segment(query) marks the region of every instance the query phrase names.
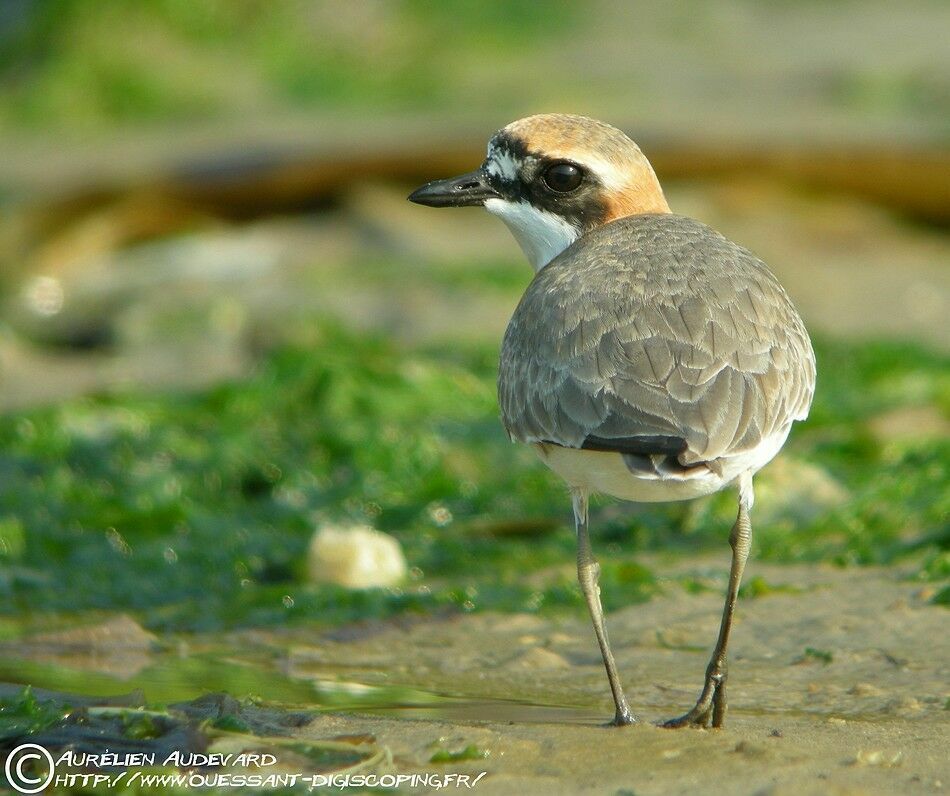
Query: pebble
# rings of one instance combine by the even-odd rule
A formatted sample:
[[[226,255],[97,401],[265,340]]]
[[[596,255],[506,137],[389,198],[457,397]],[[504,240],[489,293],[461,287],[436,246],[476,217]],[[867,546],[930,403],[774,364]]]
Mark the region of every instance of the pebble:
[[[311,541],[308,553],[308,573],[311,581],[321,583],[331,583],[354,589],[395,586],[407,577],[407,564],[398,541],[391,536],[364,525],[347,527],[324,526],[315,533]]]
[[[540,647],[534,647],[508,661],[505,665],[525,669],[557,669],[570,668],[570,664],[564,657],[553,651]]]
[[[101,623],[72,628],[57,632],[38,634],[29,639],[28,644],[37,648],[44,647],[63,650],[103,652],[138,650],[148,651],[158,642],[155,636],[143,628],[132,618],[125,614],[120,614]]]
[[[905,696],[894,700],[887,705],[887,712],[892,713],[914,713],[922,710],[923,706],[920,701],[913,697]]]
[[[526,633],[536,630],[544,624],[542,620],[536,616],[531,614],[513,614],[508,616],[501,616],[493,617],[491,623],[491,630],[495,632],[521,632]]]
[[[849,689],[848,693],[852,695],[865,697],[880,696],[884,694],[884,691],[873,684],[861,682],[863,683],[857,683]]]
[[[853,765],[858,765],[887,768],[895,767],[901,764],[903,753],[899,751],[891,753],[886,753],[880,750],[859,750],[852,762]]]

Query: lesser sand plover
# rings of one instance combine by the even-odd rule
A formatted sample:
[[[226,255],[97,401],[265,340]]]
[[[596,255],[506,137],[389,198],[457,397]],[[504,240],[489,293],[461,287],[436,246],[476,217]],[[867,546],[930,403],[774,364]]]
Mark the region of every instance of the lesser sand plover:
[[[752,477],[782,448],[793,422],[807,417],[815,386],[815,359],[807,331],[785,290],[761,260],[700,222],[671,213],[653,169],[636,144],[621,131],[605,123],[574,115],[544,114],[515,121],[492,136],[482,167],[461,177],[430,182],[410,195],[410,201],[435,207],[481,205],[506,222],[536,271],[507,328],[501,352],[498,392],[503,421],[511,439],[532,445],[545,463],[569,484],[576,523],[578,579],[592,618],[616,708],[615,725],[636,722],[624,695],[608,640],[598,586],[599,566],[592,555],[587,522],[589,493],[598,492],[633,501],[685,500],[738,485],[738,514],[730,535],[732,561],[721,625],[700,697],[693,708],[663,726],[722,726],[726,710],[727,647],[738,591],[751,540]]]

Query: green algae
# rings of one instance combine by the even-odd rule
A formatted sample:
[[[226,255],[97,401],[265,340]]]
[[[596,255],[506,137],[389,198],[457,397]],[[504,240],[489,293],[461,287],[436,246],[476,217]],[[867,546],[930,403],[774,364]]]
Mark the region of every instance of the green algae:
[[[287,347],[271,354],[253,377],[194,396],[111,394],[0,417],[0,510],[8,554],[0,556],[0,618],[130,610],[149,629],[200,631],[301,622],[329,626],[399,615],[454,611],[575,611],[583,605],[573,577],[573,537],[564,487],[522,446],[509,445],[498,422],[494,391],[495,351],[477,347],[413,351],[327,327],[310,348]],[[756,529],[754,554],[774,561],[832,560],[844,565],[919,559],[921,579],[945,580],[946,517],[950,515],[950,444],[943,438],[878,441],[867,429],[870,418],[910,401],[948,411],[950,392],[945,358],[912,346],[819,344],[819,387],[811,420],[793,432],[788,453],[828,470],[848,490],[849,500],[804,522],[779,519]],[[734,510],[733,496],[720,494],[686,511],[684,505],[630,506],[604,501],[594,505],[593,524],[607,610],[647,599],[659,589],[652,572],[635,562],[637,551],[723,549]],[[307,583],[303,562],[311,533],[323,522],[368,522],[400,539],[412,568],[412,578],[400,589],[356,591]],[[485,529],[523,522],[518,533],[485,533]],[[750,583],[747,593],[762,593],[764,584]]]
[[[817,662],[825,665],[830,665],[833,661],[834,657],[831,651],[819,649],[811,647],[806,647],[802,656],[796,662],[803,663]]]
[[[0,741],[34,734],[54,725],[63,719],[63,708],[48,701],[37,699],[31,687],[26,685],[19,693],[9,697],[0,697]]]
[[[489,756],[489,751],[480,749],[475,744],[470,744],[462,748],[454,750],[444,749],[439,749],[432,754],[429,763],[436,764],[455,763],[464,761],[484,759]]]

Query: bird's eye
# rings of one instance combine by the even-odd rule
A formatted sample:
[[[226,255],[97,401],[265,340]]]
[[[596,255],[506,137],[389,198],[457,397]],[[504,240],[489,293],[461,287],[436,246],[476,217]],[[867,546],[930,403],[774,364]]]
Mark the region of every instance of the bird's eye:
[[[580,168],[570,163],[562,162],[549,166],[543,175],[543,180],[547,187],[556,192],[561,193],[571,192],[580,186],[584,174]]]

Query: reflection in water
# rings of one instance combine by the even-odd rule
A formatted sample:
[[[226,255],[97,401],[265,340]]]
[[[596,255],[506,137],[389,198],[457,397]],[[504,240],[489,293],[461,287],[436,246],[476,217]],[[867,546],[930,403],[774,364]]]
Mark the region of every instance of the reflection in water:
[[[211,692],[225,692],[240,700],[248,699],[295,709],[308,708],[315,711],[357,712],[375,716],[408,719],[430,719],[458,722],[596,724],[602,722],[602,716],[595,708],[563,705],[544,705],[509,699],[491,699],[442,694],[404,685],[373,685],[350,680],[296,679],[276,671],[267,662],[240,660],[224,652],[186,656],[168,654],[156,656],[154,663],[131,677],[119,679],[104,673],[97,674],[47,662],[11,659],[0,662],[0,683],[27,685],[39,690],[46,689],[87,697],[109,697],[139,690],[149,706],[161,706],[192,699]]]
[[[424,706],[403,704],[361,709],[361,711],[375,716],[408,719],[424,719],[463,723],[470,722],[552,724],[570,724],[587,725],[604,723],[603,711],[574,706],[544,705],[501,699],[484,699],[472,700],[456,697],[444,697],[438,704]]]

